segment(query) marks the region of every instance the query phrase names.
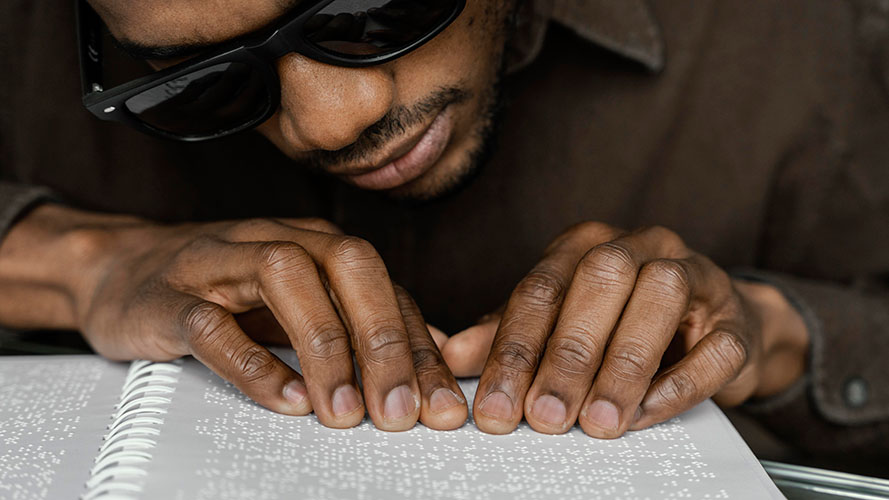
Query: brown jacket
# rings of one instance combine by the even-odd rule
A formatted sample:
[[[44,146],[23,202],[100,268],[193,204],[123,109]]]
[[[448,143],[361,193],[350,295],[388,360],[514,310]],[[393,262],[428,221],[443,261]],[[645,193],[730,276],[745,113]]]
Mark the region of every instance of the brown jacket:
[[[413,293],[429,321],[453,332],[500,305],[556,233],[581,220],[599,220],[627,228],[658,223],[678,231],[690,245],[726,268],[779,285],[804,315],[813,341],[808,377],[779,397],[747,405],[750,411],[792,443],[816,451],[864,450],[889,455],[889,216],[889,14],[881,2],[866,0],[703,1],[677,0],[538,0],[523,14],[511,61],[516,71],[507,86],[511,97],[494,159],[468,188],[450,198],[422,206],[406,206],[301,171],[255,133],[199,145],[161,142],[116,125],[98,122],[81,108],[71,6],[48,0],[7,0],[0,13],[4,37],[0,65],[6,75],[0,84],[0,223],[6,224],[45,193],[26,186],[46,186],[62,201],[89,209],[131,213],[168,221],[260,216],[320,216],[376,244],[395,279]]]

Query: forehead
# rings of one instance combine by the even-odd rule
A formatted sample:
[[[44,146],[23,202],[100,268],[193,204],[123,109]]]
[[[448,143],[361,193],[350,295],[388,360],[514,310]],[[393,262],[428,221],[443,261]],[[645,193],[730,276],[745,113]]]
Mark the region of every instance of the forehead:
[[[261,28],[285,13],[302,0],[90,0],[91,4],[101,16],[112,33],[116,38],[150,46],[178,44],[196,44],[213,43],[240,35]]]

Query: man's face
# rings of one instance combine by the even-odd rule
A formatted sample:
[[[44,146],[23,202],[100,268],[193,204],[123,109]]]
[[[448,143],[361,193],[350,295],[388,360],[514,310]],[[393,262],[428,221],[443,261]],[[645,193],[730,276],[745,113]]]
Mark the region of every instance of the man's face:
[[[454,187],[476,167],[491,133],[498,96],[496,89],[501,70],[508,15],[514,0],[468,0],[464,12],[443,32],[413,52],[386,64],[365,68],[344,68],[321,63],[292,52],[276,61],[281,84],[281,104],[276,114],[260,126],[258,130],[294,161],[334,175],[362,189],[385,190],[396,197],[424,199],[434,197]],[[155,48],[189,44],[212,44],[262,28],[286,12],[296,2],[289,0],[146,0],[135,2],[124,0],[95,0],[91,1],[117,39]],[[157,69],[180,61],[152,61]]]

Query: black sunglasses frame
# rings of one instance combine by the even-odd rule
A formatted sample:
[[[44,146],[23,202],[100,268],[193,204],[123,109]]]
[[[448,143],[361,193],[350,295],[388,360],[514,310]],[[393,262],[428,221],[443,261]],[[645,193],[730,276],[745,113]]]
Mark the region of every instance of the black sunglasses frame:
[[[103,21],[86,0],[75,0],[82,88],[82,100],[85,107],[99,119],[123,123],[148,134],[179,141],[196,142],[223,137],[257,126],[272,116],[280,105],[280,80],[273,61],[289,53],[296,52],[319,62],[344,67],[366,67],[389,62],[416,49],[440,33],[458,17],[464,8],[466,0],[453,0],[453,11],[426,34],[409,44],[390,52],[368,56],[348,55],[322,49],[303,36],[303,25],[317,13],[335,0],[322,0],[314,2],[302,2],[273,28],[256,35],[234,40],[211,52],[188,60],[157,72],[108,89],[103,89],[102,50]],[[247,64],[257,70],[264,81],[268,96],[268,102],[265,109],[257,112],[255,117],[236,127],[207,135],[179,135],[153,127],[135,116],[125,106],[126,101],[132,97],[169,81],[208,67],[231,62]]]

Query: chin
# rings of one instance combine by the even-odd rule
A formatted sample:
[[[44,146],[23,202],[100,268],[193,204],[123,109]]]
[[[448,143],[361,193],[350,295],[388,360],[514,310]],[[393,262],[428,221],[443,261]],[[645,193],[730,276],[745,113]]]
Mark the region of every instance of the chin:
[[[400,201],[421,203],[439,200],[455,195],[468,186],[481,170],[490,157],[488,153],[490,146],[487,136],[472,148],[462,150],[457,154],[449,155],[416,180],[385,192],[386,196]]]
[[[490,160],[497,146],[496,140],[502,116],[503,101],[498,95],[489,105],[485,113],[485,118],[468,137],[469,144],[445,156],[427,172],[412,182],[385,192],[387,196],[397,200],[420,203],[443,199],[456,195],[468,186],[479,174]]]

